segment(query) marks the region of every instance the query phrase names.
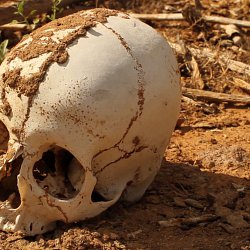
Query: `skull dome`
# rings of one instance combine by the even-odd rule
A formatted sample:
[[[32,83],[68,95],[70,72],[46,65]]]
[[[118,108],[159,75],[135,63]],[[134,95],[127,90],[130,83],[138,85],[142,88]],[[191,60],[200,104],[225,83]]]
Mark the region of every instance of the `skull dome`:
[[[0,68],[0,229],[6,231],[21,231],[28,236],[45,232],[54,228],[57,221],[72,222],[96,216],[121,199],[130,202],[140,199],[158,171],[167,145],[176,123],[179,112],[181,97],[178,66],[172,50],[166,41],[154,29],[124,13],[106,9],[96,9],[81,12],[56,20],[38,29],[22,40],[7,56]]]

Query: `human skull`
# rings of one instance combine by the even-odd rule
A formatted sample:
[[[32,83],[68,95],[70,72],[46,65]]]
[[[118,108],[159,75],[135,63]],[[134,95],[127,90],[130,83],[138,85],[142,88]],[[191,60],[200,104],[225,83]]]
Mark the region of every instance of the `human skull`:
[[[56,221],[72,222],[96,216],[115,203],[119,198],[131,202],[138,200],[143,194],[154,178],[159,168],[165,150],[176,123],[180,106],[180,91],[178,67],[174,54],[165,40],[152,28],[126,14],[106,9],[95,9],[74,14],[52,22],[35,31],[21,41],[9,54],[1,66],[0,73],[0,186],[0,229],[7,231],[21,231],[28,236],[45,232],[54,228]]]

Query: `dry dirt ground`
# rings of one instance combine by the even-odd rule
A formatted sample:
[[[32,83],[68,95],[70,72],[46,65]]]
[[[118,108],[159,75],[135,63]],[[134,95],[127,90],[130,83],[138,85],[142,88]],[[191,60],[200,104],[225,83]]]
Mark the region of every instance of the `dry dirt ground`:
[[[249,105],[244,104],[212,103],[183,97],[182,109],[179,121],[163,160],[161,169],[156,178],[142,199],[137,204],[129,205],[118,203],[98,217],[87,221],[69,225],[59,223],[55,231],[34,237],[25,238],[17,233],[11,235],[0,231],[0,249],[148,249],[152,250],[197,249],[207,249],[216,250],[233,249],[250,250],[250,116]],[[216,24],[205,27],[195,27],[186,22],[147,22],[158,30],[170,40],[200,49],[207,47],[231,58],[250,65],[250,30],[242,27],[239,32],[242,40],[240,45],[234,45],[230,37]],[[212,91],[248,96],[250,95],[234,85],[234,79],[239,78],[250,84],[249,75],[231,71],[218,61],[207,58],[196,58],[204,85],[203,89]],[[157,13],[181,10],[188,1],[138,1],[99,1],[100,6],[130,10],[140,13]],[[238,19],[250,20],[249,1],[226,1],[204,0],[202,3],[205,8],[204,13],[225,16]],[[196,84],[192,77],[192,69],[190,69],[188,59],[184,56],[178,55],[182,76],[182,85],[187,87],[196,88]],[[85,1],[84,5],[76,5],[66,10],[64,14],[84,8],[89,8],[95,4],[90,1]]]

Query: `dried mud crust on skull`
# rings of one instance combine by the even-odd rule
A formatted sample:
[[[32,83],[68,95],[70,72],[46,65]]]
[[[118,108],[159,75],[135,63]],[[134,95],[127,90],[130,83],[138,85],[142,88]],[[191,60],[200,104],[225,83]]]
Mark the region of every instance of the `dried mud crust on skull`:
[[[91,10],[79,12],[53,21],[36,30],[26,37],[22,39],[20,43],[10,52],[6,60],[6,64],[7,68],[0,79],[0,85],[2,88],[1,98],[2,102],[0,109],[4,115],[11,116],[12,110],[8,101],[5,96],[8,91],[8,88],[13,89],[18,95],[24,95],[28,97],[28,108],[25,119],[22,125],[22,128],[13,131],[19,139],[23,136],[24,127],[29,118],[30,108],[32,106],[32,102],[39,88],[40,83],[43,81],[47,71],[51,64],[55,63],[63,64],[68,60],[69,56],[67,51],[67,47],[80,37],[84,37],[89,29],[94,27],[98,24],[107,22],[107,18],[111,16],[117,16],[119,13],[121,17],[128,19],[129,16],[118,11],[101,8],[97,8]],[[25,62],[32,64],[32,60],[43,57],[39,67],[35,72],[26,72],[26,74],[22,74]],[[15,65],[14,69],[9,69],[14,60],[20,61]],[[61,36],[60,32],[65,32]]]
[[[25,124],[29,117],[29,111],[34,97],[39,88],[39,85],[43,80],[50,65],[56,62],[60,64],[65,63],[68,59],[67,47],[79,37],[84,37],[89,29],[100,23],[106,23],[109,16],[117,16],[119,12],[117,11],[105,9],[97,9],[89,11],[82,11],[66,17],[54,21],[42,27],[23,39],[10,53],[6,60],[7,68],[11,68],[10,64],[14,60],[21,60],[21,64],[15,65],[14,69],[4,72],[0,81],[0,85],[2,88],[1,97],[2,101],[1,112],[7,116],[11,115],[12,111],[5,94],[9,88],[14,90],[19,96],[24,95],[28,97],[28,108],[25,119],[22,125],[22,128],[12,132],[21,140]],[[55,156],[52,151],[45,152],[40,160],[34,164],[33,174],[37,184],[43,188],[47,193],[55,197],[63,199],[69,199],[75,196],[79,191],[72,184],[67,175],[67,164],[62,164],[57,156],[63,151],[63,155],[68,157],[68,161],[72,160],[73,156],[68,152],[62,150]],[[13,209],[17,208],[20,204],[20,195],[17,186],[17,176],[20,170],[23,160],[22,156],[17,157],[14,161],[6,162],[7,155],[12,150],[8,147],[9,137],[9,132],[4,123],[0,122],[0,182],[0,189],[3,191],[0,195],[0,206]],[[39,69],[32,73],[28,72],[28,75],[22,73],[24,63],[44,55],[47,55],[40,65]],[[56,164],[51,166],[46,159],[53,162],[51,159],[56,157]],[[91,200],[102,200],[102,197],[97,197],[93,192]],[[51,36],[65,31],[62,36],[54,39]],[[50,184],[54,182],[58,185]],[[63,165],[65,170],[61,169]]]
[[[0,108],[0,113],[1,111],[4,115],[9,116],[11,114],[12,110],[10,105],[5,95],[6,94],[4,90],[3,90],[1,94],[1,99],[3,104]]]
[[[95,26],[99,23],[106,23],[108,17],[118,15],[119,11],[104,9],[97,9],[89,11],[82,11],[54,21],[34,31],[28,38],[24,38],[12,51],[8,57],[7,63],[9,63],[16,58],[20,58],[24,62],[45,54],[51,53],[42,64],[38,72],[32,74],[29,77],[21,76],[21,69],[19,68],[5,72],[3,75],[2,83],[3,87],[9,87],[14,89],[19,93],[31,97],[35,95],[39,87],[39,83],[43,81],[46,72],[50,65],[55,62],[60,63],[65,63],[68,59],[67,47],[78,38],[86,35],[87,30]],[[60,39],[54,40],[50,37],[56,32],[63,31],[67,30],[71,31],[67,35]],[[125,18],[129,17],[124,14]],[[43,42],[45,38],[47,42]]]
[[[104,152],[119,145],[128,133],[133,124],[143,112],[144,101],[144,87],[145,83],[144,76],[145,73],[140,63],[127,43],[122,36],[113,29],[105,25],[108,17],[120,15],[123,18],[127,19],[131,18],[127,14],[114,10],[100,8],[99,8],[88,11],[81,11],[79,12],[54,21],[34,31],[30,36],[25,38],[12,50],[7,59],[8,64],[17,57],[23,62],[29,61],[42,55],[49,54],[40,67],[38,71],[27,76],[21,76],[21,70],[23,69],[17,67],[16,69],[5,72],[2,79],[4,88],[9,87],[15,90],[18,94],[28,96],[29,98],[29,107],[31,107],[32,100],[39,88],[39,84],[42,82],[49,67],[52,63],[65,63],[68,59],[67,47],[79,37],[84,37],[89,29],[100,23],[102,24],[114,34],[135,62],[135,66],[138,76],[138,110],[134,116],[132,117],[124,134],[120,140],[112,147],[99,152],[93,157],[95,158]],[[21,138],[25,124],[29,117],[29,110],[27,111],[26,118],[20,131],[12,131],[17,134],[17,138]],[[61,38],[56,37],[56,41],[52,36],[56,33],[62,31],[70,31]],[[7,102],[6,101],[5,110],[6,115],[10,115],[11,111]],[[127,152],[124,155],[125,158]]]

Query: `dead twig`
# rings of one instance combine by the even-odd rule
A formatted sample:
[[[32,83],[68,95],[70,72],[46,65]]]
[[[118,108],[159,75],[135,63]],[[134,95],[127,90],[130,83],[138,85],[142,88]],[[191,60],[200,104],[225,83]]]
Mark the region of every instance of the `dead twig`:
[[[192,57],[192,61],[191,59],[190,64],[192,68],[192,76],[191,76],[193,84],[197,85],[196,86],[196,88],[200,89],[204,89],[205,85],[200,73],[199,67],[197,62],[194,57],[193,55]]]
[[[219,217],[219,216],[211,214],[208,214],[204,215],[195,217],[187,218],[175,218],[168,220],[164,221],[160,221],[158,222],[160,226],[167,227],[180,226],[178,227],[187,226],[195,226],[198,224],[203,223],[212,222],[218,219]]]
[[[204,20],[208,22],[215,23],[228,24],[232,24],[243,27],[250,28],[250,21],[245,20],[241,20],[235,19],[219,16],[215,16],[211,15],[212,16],[204,16]]]
[[[0,26],[0,30],[11,30],[15,31],[20,30],[24,30],[28,29],[28,25],[26,24],[10,23],[9,24],[5,24]]]
[[[130,13],[131,16],[139,19],[146,20],[166,21],[184,21],[185,19],[182,14],[183,13],[173,13],[163,14],[165,13],[157,14],[144,14]],[[250,28],[250,21],[244,20],[233,19],[220,16],[213,16],[215,15],[207,16],[206,15],[202,17],[204,21],[212,23],[231,24],[232,24],[243,27]]]
[[[241,79],[237,78],[233,78],[234,81],[233,82],[234,85],[244,90],[248,93],[250,93],[250,84]]]
[[[192,199],[186,199],[185,202],[187,205],[193,207],[197,209],[204,209],[204,207],[199,201]]]
[[[182,14],[183,13],[178,13],[158,14],[146,14],[130,13],[129,15],[135,18],[136,18],[144,20],[155,20],[162,21],[166,20],[173,21],[181,21],[185,20]]]
[[[236,95],[221,93],[214,92],[188,88],[183,87],[182,90],[182,94],[187,97],[200,100],[218,103],[224,102],[233,103],[237,103],[250,104],[250,97],[240,96],[241,95]]]
[[[227,68],[233,71],[250,76],[250,65],[246,64],[242,62],[236,61],[228,58],[227,56],[223,55],[219,55],[218,53],[211,50],[207,48],[202,49],[188,48],[191,52],[193,56],[199,57],[203,57],[208,58],[211,60],[217,61],[219,62]],[[178,54],[183,54],[182,46],[176,43],[173,43],[169,42],[171,46],[176,52]]]
[[[192,81],[196,88],[200,89],[204,89],[205,85],[200,73],[199,66],[195,58],[187,47],[185,43],[181,40],[179,41],[181,52],[180,54],[183,54],[183,59],[187,69],[191,74]]]

